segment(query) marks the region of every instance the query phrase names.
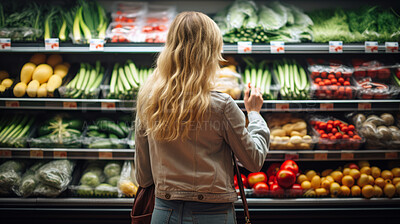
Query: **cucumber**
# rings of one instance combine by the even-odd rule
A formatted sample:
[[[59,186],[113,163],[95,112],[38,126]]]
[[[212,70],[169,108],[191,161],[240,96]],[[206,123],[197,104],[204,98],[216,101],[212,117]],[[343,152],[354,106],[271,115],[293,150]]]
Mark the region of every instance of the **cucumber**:
[[[119,139],[118,136],[117,136],[114,134],[110,133],[108,136],[108,138],[113,139]]]
[[[39,136],[43,136],[49,134],[54,130],[50,129],[48,125],[43,125],[41,126],[40,126],[38,130],[38,134]]]
[[[72,120],[66,119],[63,123],[68,125],[68,128],[79,130],[82,130],[83,123],[82,120],[78,119],[70,119]]]
[[[106,139],[108,140],[104,140],[96,141],[88,145],[88,148],[93,148],[100,149],[98,148],[102,149],[113,148],[113,144],[110,140]]]
[[[125,134],[126,137],[129,133],[129,129],[125,122],[119,122],[118,124],[121,129]]]
[[[88,131],[86,135],[90,137],[99,137],[103,134],[101,133],[96,130],[90,130],[92,131]]]
[[[124,131],[116,124],[112,121],[107,120],[103,119],[105,120],[98,120],[97,123],[101,131],[108,132],[106,133],[111,133],[116,135],[120,138],[126,137],[125,136]]]
[[[90,125],[88,126],[87,127],[87,131],[98,131],[99,129],[100,128],[96,125]]]

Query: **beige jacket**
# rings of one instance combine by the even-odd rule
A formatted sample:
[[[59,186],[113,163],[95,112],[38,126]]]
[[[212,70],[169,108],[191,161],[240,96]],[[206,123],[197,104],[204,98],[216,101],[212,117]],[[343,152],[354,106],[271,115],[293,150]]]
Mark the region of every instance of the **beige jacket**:
[[[191,140],[167,142],[159,142],[148,136],[144,136],[144,129],[136,121],[135,142],[135,173],[137,181],[140,186],[145,187],[155,184],[156,197],[169,200],[180,200],[223,203],[237,201],[237,196],[233,182],[234,171],[231,152],[232,150],[242,165],[251,172],[257,172],[263,167],[270,143],[268,126],[259,113],[251,111],[248,116],[249,124],[246,130],[245,123],[245,115],[229,95],[212,91],[211,96],[211,119],[203,123],[202,128],[193,128],[189,133]]]

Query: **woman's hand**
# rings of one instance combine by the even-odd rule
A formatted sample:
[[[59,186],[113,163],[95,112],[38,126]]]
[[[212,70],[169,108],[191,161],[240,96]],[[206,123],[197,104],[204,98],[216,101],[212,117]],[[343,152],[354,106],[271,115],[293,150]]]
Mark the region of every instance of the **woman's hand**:
[[[262,95],[260,92],[260,88],[255,88],[254,85],[251,85],[250,82],[248,87],[247,85],[246,88],[244,98],[244,102],[247,112],[256,111],[256,112],[260,112],[261,109],[263,104],[263,100]],[[250,90],[249,86],[251,87],[251,92],[250,94]]]

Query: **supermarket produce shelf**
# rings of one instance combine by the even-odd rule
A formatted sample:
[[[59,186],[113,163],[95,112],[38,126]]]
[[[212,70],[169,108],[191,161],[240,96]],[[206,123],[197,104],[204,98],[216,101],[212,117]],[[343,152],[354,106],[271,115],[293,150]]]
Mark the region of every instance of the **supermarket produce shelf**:
[[[79,99],[57,98],[0,98],[0,109],[14,109],[57,110],[73,110],[116,111],[131,111],[135,110],[135,100],[102,99]],[[306,112],[313,111],[367,111],[371,110],[378,111],[400,110],[400,99],[393,99],[391,100],[265,100],[261,111],[264,112],[285,111],[292,112],[302,111]],[[241,109],[245,111],[244,100],[237,100],[235,101]]]
[[[47,148],[0,148],[0,158],[21,158],[44,159],[102,159],[125,160],[134,158],[134,149],[77,149]],[[281,161],[291,159],[298,161],[323,161],[368,160],[395,160],[399,159],[400,150],[284,150],[286,151],[278,150],[269,150],[266,161]]]
[[[77,45],[70,43],[60,43],[59,50],[46,50],[44,43],[12,43],[11,48],[6,50],[2,50],[1,52],[44,52],[75,53],[155,53],[160,52],[163,48],[163,44],[155,43],[104,43],[104,50],[90,50],[90,46],[88,44],[84,45]],[[329,43],[285,43],[285,54],[308,53],[322,54],[329,53]],[[354,44],[343,44],[343,53],[365,53],[365,43],[356,43]],[[260,54],[271,53],[271,45],[267,44],[253,44],[251,53],[256,54]],[[238,54],[238,44],[224,44],[223,49],[223,53],[230,54]],[[385,44],[378,44],[378,53],[385,53],[386,51]]]

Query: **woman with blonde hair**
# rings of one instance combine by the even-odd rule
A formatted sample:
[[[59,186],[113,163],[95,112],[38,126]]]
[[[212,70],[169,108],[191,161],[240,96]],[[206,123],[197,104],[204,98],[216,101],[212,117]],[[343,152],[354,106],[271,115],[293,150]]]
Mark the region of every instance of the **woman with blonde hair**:
[[[244,114],[229,95],[213,91],[213,84],[220,61],[224,60],[221,55],[223,43],[219,28],[207,15],[197,12],[184,12],[177,15],[170,27],[164,49],[158,57],[155,71],[140,89],[138,94],[135,130],[135,173],[137,181],[142,188],[155,184],[155,206],[152,217],[152,223],[237,223],[233,202],[238,199],[234,186],[234,172],[232,158],[232,150],[243,166],[252,172],[259,171],[263,166],[269,146],[269,130],[266,123],[259,113],[263,102],[259,89],[253,88],[246,88],[244,100],[249,122],[247,129]]]

